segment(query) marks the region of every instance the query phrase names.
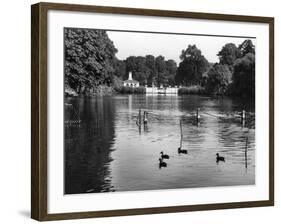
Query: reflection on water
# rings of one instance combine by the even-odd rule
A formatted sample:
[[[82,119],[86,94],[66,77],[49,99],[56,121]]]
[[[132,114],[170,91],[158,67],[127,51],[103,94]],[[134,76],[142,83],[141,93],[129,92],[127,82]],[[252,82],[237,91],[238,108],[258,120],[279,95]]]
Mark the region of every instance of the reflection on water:
[[[240,99],[222,98],[214,98],[199,96],[172,96],[120,95],[112,96],[85,98],[66,98],[66,103],[74,105],[72,110],[65,106],[65,120],[76,119],[77,113],[81,120],[81,124],[65,124],[65,194],[116,191],[144,190],[222,186],[255,184],[255,108],[254,101],[248,102]],[[139,109],[148,111],[148,124],[139,126],[136,125]],[[187,149],[187,154],[177,152],[181,140],[180,120],[182,124],[182,149]],[[159,160],[161,150],[171,158],[162,160],[166,165],[160,166]],[[239,114],[244,108],[247,113],[246,121],[242,124]],[[225,162],[216,163],[216,152],[225,157]],[[197,123],[195,115],[198,107],[200,108],[200,123]]]

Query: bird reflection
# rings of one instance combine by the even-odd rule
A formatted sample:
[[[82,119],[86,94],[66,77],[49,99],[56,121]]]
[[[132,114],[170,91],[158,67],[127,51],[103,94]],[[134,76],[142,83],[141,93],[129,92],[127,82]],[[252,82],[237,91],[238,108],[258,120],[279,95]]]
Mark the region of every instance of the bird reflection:
[[[163,167],[167,167],[167,163],[162,160],[164,159],[160,158],[159,159],[159,169],[161,169]]]

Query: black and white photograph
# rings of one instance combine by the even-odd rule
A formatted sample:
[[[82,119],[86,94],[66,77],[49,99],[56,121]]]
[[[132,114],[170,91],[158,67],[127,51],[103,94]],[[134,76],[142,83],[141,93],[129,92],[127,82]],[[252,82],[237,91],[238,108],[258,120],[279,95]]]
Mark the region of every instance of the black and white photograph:
[[[256,38],[252,36],[230,36],[189,33],[173,33],[121,30],[107,30],[91,28],[64,27],[64,177],[64,194],[74,194],[172,189],[255,185],[256,150],[255,127],[255,68]]]

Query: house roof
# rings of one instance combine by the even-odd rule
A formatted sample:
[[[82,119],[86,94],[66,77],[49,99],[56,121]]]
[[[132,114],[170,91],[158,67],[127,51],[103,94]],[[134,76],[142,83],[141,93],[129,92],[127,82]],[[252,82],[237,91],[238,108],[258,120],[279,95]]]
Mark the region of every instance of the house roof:
[[[134,80],[126,80],[123,82],[128,83],[140,83],[138,81]]]

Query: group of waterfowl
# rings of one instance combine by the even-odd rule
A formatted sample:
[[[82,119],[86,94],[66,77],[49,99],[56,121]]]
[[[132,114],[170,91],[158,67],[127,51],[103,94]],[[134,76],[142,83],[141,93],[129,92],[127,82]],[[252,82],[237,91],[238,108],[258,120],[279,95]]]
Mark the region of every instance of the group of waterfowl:
[[[162,167],[167,167],[167,163],[162,160],[167,159],[171,158],[169,156],[169,155],[163,153],[163,151],[161,151],[160,154],[161,155],[159,159],[159,165],[160,169]]]
[[[159,168],[166,167],[167,167],[167,163],[163,161],[165,160],[163,159],[168,159],[171,157],[167,154],[164,154],[163,150],[162,152],[161,150],[160,155],[161,155],[159,159]],[[225,162],[225,157],[219,155],[219,153],[216,153],[216,163],[219,163],[220,161]],[[181,154],[181,153],[183,154],[187,154],[187,150],[183,149],[182,150],[179,146],[178,151],[178,153]]]
[[[163,159],[168,159],[171,157],[168,155],[163,153],[165,152],[161,151],[160,154],[161,155],[159,159],[159,167],[167,167],[167,163],[163,161],[165,160]],[[182,131],[182,123],[180,120],[181,138],[180,142],[180,146],[178,149],[178,154],[186,154],[189,152],[185,149],[182,149],[182,140],[183,136]],[[224,157],[219,155],[219,153],[216,153],[216,161],[218,164],[220,160],[221,161],[225,162],[225,158]],[[141,113],[141,109],[139,109],[139,114],[136,123],[139,127],[140,126],[142,119]],[[148,121],[147,117],[148,113],[147,111],[144,111],[143,116],[143,124],[146,125]],[[200,108],[197,108],[196,115],[196,119],[197,123],[199,123],[200,117]],[[243,120],[245,117],[245,111],[243,110],[242,115]]]
[[[160,169],[162,167],[167,167],[167,163],[163,161],[165,160],[163,159],[168,159],[171,157],[167,154],[164,154],[163,150],[162,152],[161,150],[160,155],[161,155],[159,159],[159,165]],[[183,149],[182,150],[180,146],[178,149],[178,154],[187,154],[187,150]]]

